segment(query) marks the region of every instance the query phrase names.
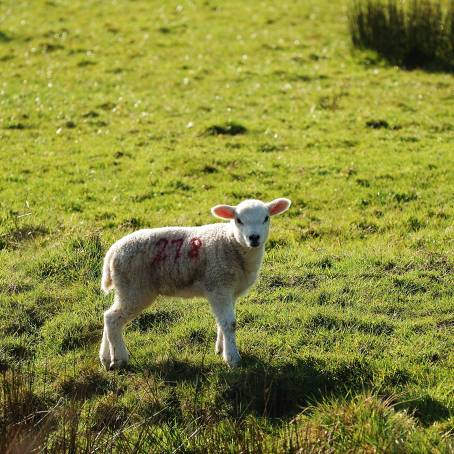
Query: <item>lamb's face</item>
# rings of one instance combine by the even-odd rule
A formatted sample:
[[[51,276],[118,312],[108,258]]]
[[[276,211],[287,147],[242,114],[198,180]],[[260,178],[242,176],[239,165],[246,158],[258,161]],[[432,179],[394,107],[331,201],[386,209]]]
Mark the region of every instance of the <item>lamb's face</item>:
[[[235,237],[240,244],[245,247],[256,248],[262,246],[266,241],[268,237],[270,222],[270,216],[282,213],[288,209],[291,203],[289,199],[280,198],[268,203],[264,203],[258,200],[248,200],[241,202],[238,206],[220,205],[212,208],[212,213],[217,217],[224,219],[230,219]]]
[[[265,243],[268,237],[270,222],[270,217],[268,209],[263,202],[254,200],[248,200],[239,204],[235,209],[235,213],[234,217],[231,221],[234,227],[234,234],[239,243],[246,247],[259,247]]]

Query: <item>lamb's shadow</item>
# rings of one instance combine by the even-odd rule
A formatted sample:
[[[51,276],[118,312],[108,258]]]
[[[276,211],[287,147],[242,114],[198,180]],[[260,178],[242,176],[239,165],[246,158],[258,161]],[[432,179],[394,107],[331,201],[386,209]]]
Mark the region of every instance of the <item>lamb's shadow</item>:
[[[193,383],[205,380],[207,374],[212,369],[203,365],[175,359],[174,358],[170,358],[147,366],[145,370],[151,375],[157,375],[168,384],[175,384],[179,382],[191,382]]]
[[[241,366],[232,370],[222,364],[213,364],[205,365],[170,359],[151,365],[147,368],[149,374],[158,375],[170,385],[182,382],[189,382],[203,386],[217,374],[220,383],[218,399],[229,402],[232,416],[243,417],[248,414],[263,415],[270,417],[290,417],[298,413],[306,406],[327,396],[347,395],[347,391],[360,391],[372,383],[372,368],[367,362],[357,360],[330,362],[313,357],[308,357],[279,365],[272,365],[254,356],[243,354]]]
[[[227,384],[223,397],[231,402],[235,414],[240,415],[250,413],[272,417],[290,417],[300,412],[305,406],[321,399],[325,396],[335,396],[346,395],[348,391],[356,391],[366,388],[372,382],[372,370],[368,363],[356,360],[333,363],[326,362],[318,358],[308,357],[278,366],[272,366],[255,357],[243,355],[243,367],[225,374],[225,380]]]

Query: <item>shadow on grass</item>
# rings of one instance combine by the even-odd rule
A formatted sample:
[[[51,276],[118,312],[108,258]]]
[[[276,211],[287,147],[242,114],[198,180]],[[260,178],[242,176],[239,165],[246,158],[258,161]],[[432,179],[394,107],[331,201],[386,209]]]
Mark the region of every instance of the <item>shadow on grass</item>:
[[[302,407],[328,396],[343,396],[347,394],[347,388],[350,392],[362,390],[372,384],[372,368],[367,362],[354,359],[349,361],[343,360],[329,362],[315,357],[309,356],[291,363],[276,366],[272,366],[253,356],[245,356],[243,360],[243,367],[228,372],[224,377],[227,385],[224,394],[224,398],[230,400],[235,414],[239,416],[249,413],[278,418],[285,417],[291,417],[300,412]]]
[[[190,382],[195,383],[201,380],[206,381],[207,374],[210,372],[210,368],[202,365],[174,359],[167,359],[165,360],[146,367],[145,371],[151,375],[157,375],[168,384],[175,384],[179,382]],[[134,372],[140,372],[140,368],[134,368]],[[131,370],[134,366],[129,366]]]
[[[146,332],[157,328],[161,326],[165,329],[168,329],[170,324],[173,324],[181,318],[181,314],[173,311],[161,310],[153,312],[145,312],[139,315],[131,324],[132,328],[138,330],[141,332]]]
[[[59,384],[59,391],[65,396],[71,399],[80,400],[85,400],[95,396],[104,395],[111,391],[114,392],[120,392],[115,387],[112,380],[107,379],[105,375],[97,371],[91,370],[86,370],[73,377],[68,377],[62,380]]]
[[[444,420],[450,417],[450,412],[449,408],[439,401],[426,394],[410,401],[396,405],[396,409],[404,409],[411,412],[415,418],[417,418],[423,425],[427,427],[431,425],[435,422]]]
[[[214,379],[218,381],[218,400],[227,403],[233,416],[241,418],[249,414],[273,417],[292,417],[301,411],[302,407],[319,400],[326,396],[343,396],[350,392],[362,390],[371,385],[373,373],[371,367],[367,362],[356,359],[349,360],[327,361],[313,357],[307,357],[288,364],[272,365],[252,355],[243,355],[241,367],[230,369],[220,364],[207,366],[171,359],[150,366],[145,370],[152,375],[157,375],[168,384],[176,384],[184,382],[203,386]],[[139,372],[133,366],[129,371]]]

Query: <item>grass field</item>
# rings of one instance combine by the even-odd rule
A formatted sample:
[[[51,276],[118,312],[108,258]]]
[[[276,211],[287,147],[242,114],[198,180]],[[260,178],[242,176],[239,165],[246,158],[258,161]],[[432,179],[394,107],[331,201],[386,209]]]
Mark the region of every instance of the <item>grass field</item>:
[[[18,2],[0,1],[0,361],[0,452],[25,452],[34,449],[50,452],[315,452],[449,453],[453,451],[454,327],[454,83],[452,74],[406,71],[385,64],[372,54],[352,52],[347,30],[346,1],[251,2],[59,1]],[[291,211],[274,220],[262,274],[255,288],[238,303],[238,344],[244,360],[241,367],[230,371],[214,353],[215,325],[206,300],[161,299],[128,327],[125,338],[133,358],[128,371],[105,372],[96,357],[102,331],[102,313],[112,300],[99,292],[102,257],[112,241],[141,227],[211,223],[210,206],[253,198],[268,200],[280,196],[293,199]]]

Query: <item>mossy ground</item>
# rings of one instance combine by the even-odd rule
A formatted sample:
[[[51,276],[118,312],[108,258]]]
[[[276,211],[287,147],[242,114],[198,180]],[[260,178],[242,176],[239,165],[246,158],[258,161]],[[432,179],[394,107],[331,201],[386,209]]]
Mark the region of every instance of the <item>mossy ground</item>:
[[[1,448],[44,446],[59,452],[100,450],[152,452],[328,452],[449,452],[454,448],[449,434],[453,421],[453,337],[454,103],[452,75],[416,71],[406,72],[384,64],[372,54],[352,53],[347,32],[346,4],[342,2],[231,2],[66,1],[4,2],[0,6],[0,55],[2,74],[0,85],[0,314],[2,387]],[[202,300],[161,299],[127,328],[126,338],[133,359],[128,371],[103,372],[96,357],[102,329],[102,313],[112,299],[99,293],[100,270],[104,252],[116,238],[141,227],[211,223],[209,207],[253,197],[267,199],[285,195],[294,201],[290,212],[274,221],[262,274],[254,290],[238,303],[238,343],[244,359],[241,369],[229,370],[213,352],[215,329],[207,303]]]

